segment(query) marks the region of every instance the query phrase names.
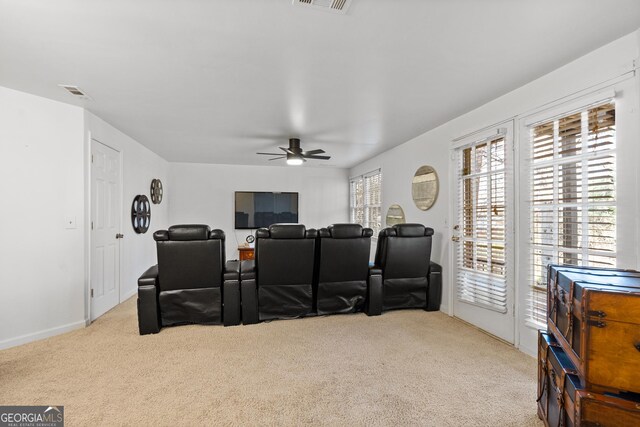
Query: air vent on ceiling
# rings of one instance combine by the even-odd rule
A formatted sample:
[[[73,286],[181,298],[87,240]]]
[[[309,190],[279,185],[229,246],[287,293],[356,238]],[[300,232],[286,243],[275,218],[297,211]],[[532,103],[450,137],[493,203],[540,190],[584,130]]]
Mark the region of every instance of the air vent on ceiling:
[[[91,98],[79,88],[77,86],[69,85],[64,85],[60,84],[59,86],[64,89],[68,91],[69,93],[78,98],[91,100]]]
[[[350,5],[352,0],[293,0],[293,4],[296,5],[314,8],[318,10],[322,10],[335,13],[344,14],[346,13]]]

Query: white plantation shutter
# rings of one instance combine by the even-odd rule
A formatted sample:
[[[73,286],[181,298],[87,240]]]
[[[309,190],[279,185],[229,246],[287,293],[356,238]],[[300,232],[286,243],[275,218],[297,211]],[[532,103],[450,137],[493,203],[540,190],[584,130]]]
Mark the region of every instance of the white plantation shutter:
[[[508,192],[507,185],[510,180],[511,160],[506,149],[505,134],[499,134],[490,138],[472,143],[457,150],[458,162],[458,211],[460,228],[460,239],[458,247],[458,289],[457,296],[460,301],[477,305],[502,313],[507,312],[506,253],[506,196]]]
[[[361,176],[350,180],[350,222],[355,223],[364,224],[364,180]]]
[[[364,227],[372,228],[375,236],[377,236],[381,228],[381,192],[382,176],[380,170],[364,175],[365,212]]]
[[[382,175],[379,169],[358,177],[350,179],[350,218],[351,222],[360,224],[364,227],[372,228],[376,237],[381,228],[381,195]]]
[[[611,101],[597,106],[529,126],[530,153],[529,162],[529,176],[530,232],[531,258],[529,267],[530,293],[527,311],[528,319],[536,324],[546,324],[546,268],[549,263],[583,266],[615,267],[616,262],[615,135],[615,104]]]

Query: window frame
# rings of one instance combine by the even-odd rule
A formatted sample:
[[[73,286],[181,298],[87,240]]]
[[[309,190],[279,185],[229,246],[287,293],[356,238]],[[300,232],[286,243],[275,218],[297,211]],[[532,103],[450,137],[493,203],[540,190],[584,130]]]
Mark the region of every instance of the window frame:
[[[520,173],[515,174],[516,196],[517,209],[516,214],[516,304],[515,313],[517,318],[516,345],[521,351],[534,356],[537,350],[537,329],[539,325],[527,321],[528,314],[529,282],[530,241],[529,226],[530,217],[529,192],[529,145],[528,130],[529,126],[561,117],[613,100],[616,111],[616,215],[617,268],[636,268],[640,260],[640,247],[635,243],[640,237],[640,219],[637,215],[638,200],[640,200],[640,174],[637,170],[637,160],[640,149],[635,142],[635,135],[640,129],[636,107],[637,97],[635,93],[637,89],[635,79],[622,75],[619,79],[559,100],[546,104],[515,116],[518,124],[515,149],[518,169]]]
[[[617,184],[617,148],[615,144],[617,132],[617,126],[613,125],[613,146],[599,150],[590,151],[590,142],[593,136],[591,111],[612,104],[614,115],[617,109],[614,98],[534,124],[528,126],[529,134],[526,138],[528,152],[533,156],[533,133],[538,126],[552,124],[552,152],[541,159],[530,161],[528,170],[529,180],[529,219],[530,259],[528,267],[531,281],[540,274],[544,277],[546,272],[535,271],[535,251],[539,252],[541,258],[551,257],[550,262],[555,264],[586,265],[601,262],[607,257],[612,263],[606,267],[615,268],[619,251],[616,243],[615,234],[617,230],[617,213],[613,214],[613,235],[611,239],[614,246],[612,250],[591,247],[596,237],[591,235],[591,227],[598,224],[590,219],[591,212],[600,208],[618,210]],[[590,169],[590,161],[601,161],[611,165],[612,183],[612,194],[602,201],[592,199],[590,193],[591,179],[597,180],[599,171]],[[527,314],[526,322],[535,327],[545,327],[546,313],[532,308],[532,301],[546,300],[546,291],[537,290],[530,282],[530,298],[526,308]],[[561,151],[564,140],[568,136],[562,136],[560,127],[563,121],[580,115],[580,129],[576,134],[568,135],[569,138],[579,138],[579,142],[573,150],[578,152],[567,155]],[[552,188],[553,200],[535,200],[531,191],[536,185],[535,180],[550,173],[552,177]],[[535,226],[543,222],[535,222],[534,213],[550,215],[551,222],[544,222],[553,233],[546,241],[535,238]],[[580,194],[570,193],[568,199],[561,194],[567,189],[575,188],[571,181],[561,180],[567,173],[562,171],[568,167],[569,170],[579,168],[579,172],[570,172],[568,178],[581,183],[577,190]],[[567,224],[563,218],[568,213],[572,219],[579,219],[579,223],[569,223],[572,231],[566,232]],[[567,256],[575,259],[567,261],[559,258]],[[601,182],[593,186],[603,186]],[[538,286],[546,288],[546,283]],[[552,172],[541,172],[545,169]]]
[[[531,268],[534,246],[531,235],[532,213],[534,205],[530,199],[532,174],[535,167],[530,158],[532,147],[529,132],[539,124],[551,122],[582,112],[609,102],[613,103],[617,114],[618,108],[615,91],[607,90],[582,97],[578,99],[538,113],[521,120],[520,138],[521,142],[520,159],[520,168],[522,172],[520,176],[520,220],[521,246],[519,264],[521,289],[522,297],[518,299],[522,305],[519,310],[525,327],[536,330],[546,326],[536,321],[529,315],[532,287],[530,281],[532,274]],[[618,149],[617,145],[611,152],[615,157],[617,166]],[[613,205],[619,210],[619,197],[617,193]],[[619,177],[617,173],[614,185],[617,190]],[[619,219],[616,217],[616,226],[619,227]],[[616,247],[616,259],[620,248]],[[616,122],[616,139],[617,135],[617,120]],[[585,156],[577,156],[576,160]],[[589,138],[587,133],[583,138]]]

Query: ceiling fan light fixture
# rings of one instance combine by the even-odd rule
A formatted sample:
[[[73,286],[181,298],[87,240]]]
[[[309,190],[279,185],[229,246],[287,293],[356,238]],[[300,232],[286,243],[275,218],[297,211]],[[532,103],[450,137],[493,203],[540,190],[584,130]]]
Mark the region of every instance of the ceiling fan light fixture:
[[[289,156],[286,161],[288,165],[294,166],[303,164],[303,159],[299,157],[297,157]]]

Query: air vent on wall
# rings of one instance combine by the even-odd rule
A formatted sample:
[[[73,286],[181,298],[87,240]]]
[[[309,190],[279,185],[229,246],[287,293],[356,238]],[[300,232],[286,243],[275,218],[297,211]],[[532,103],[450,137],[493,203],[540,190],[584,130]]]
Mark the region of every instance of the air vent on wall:
[[[345,14],[350,5],[352,0],[293,0],[293,4],[296,5],[314,8],[318,10],[324,10],[324,11],[342,14]]]
[[[77,86],[60,84],[59,86],[67,91],[74,96],[81,99],[86,99],[90,100],[91,98],[79,88]]]

